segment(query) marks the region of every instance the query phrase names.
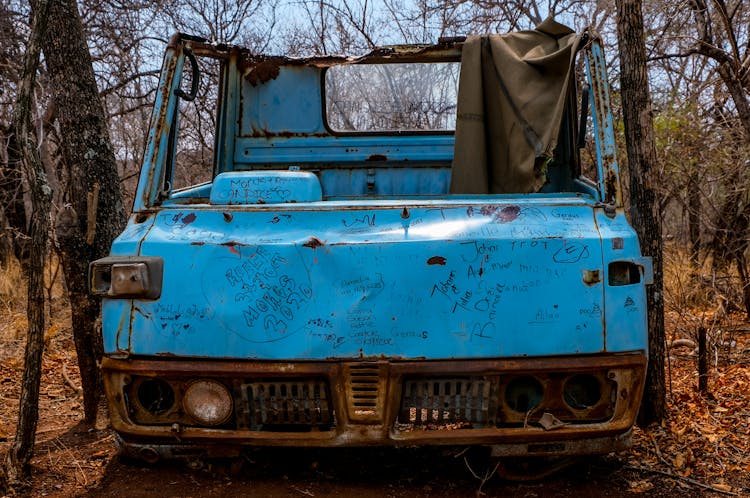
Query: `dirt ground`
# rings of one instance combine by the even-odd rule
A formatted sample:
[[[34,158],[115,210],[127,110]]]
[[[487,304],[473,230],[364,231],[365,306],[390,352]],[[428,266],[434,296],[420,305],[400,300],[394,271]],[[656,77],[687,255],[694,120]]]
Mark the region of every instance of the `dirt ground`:
[[[197,470],[178,463],[151,465],[121,459],[116,455],[115,440],[104,416],[93,428],[82,423],[82,400],[75,387],[80,386],[68,316],[62,306],[57,305],[48,331],[40,403],[40,415],[31,484],[23,495],[58,497],[202,497],[225,496],[302,497],[456,497],[487,496],[556,497],[691,496],[750,496],[750,364],[750,326],[740,318],[722,318],[721,325],[711,324],[713,351],[708,397],[697,395],[696,356],[689,343],[672,343],[669,365],[669,415],[662,425],[635,431],[633,448],[621,454],[585,459],[549,478],[520,484],[505,481],[492,474],[494,466],[481,450],[464,448],[344,449],[253,449],[241,461],[214,461]],[[5,455],[15,432],[23,359],[25,321],[24,310],[6,306],[0,318],[0,452]],[[705,314],[698,317],[670,311],[667,318],[670,338],[686,338],[697,322],[707,323]]]

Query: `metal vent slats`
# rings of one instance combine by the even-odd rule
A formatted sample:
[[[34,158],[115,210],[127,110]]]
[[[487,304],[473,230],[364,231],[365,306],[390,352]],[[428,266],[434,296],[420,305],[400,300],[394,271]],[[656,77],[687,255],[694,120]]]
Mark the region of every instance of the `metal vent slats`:
[[[271,430],[275,428],[287,430],[295,426],[298,430],[313,429],[329,430],[333,422],[333,411],[327,382],[320,380],[278,381],[254,382],[244,384],[240,387],[241,399],[240,424],[254,430]]]
[[[463,378],[415,379],[404,381],[399,416],[399,423],[419,426],[461,423],[468,423],[475,427],[494,426],[497,409],[497,400],[498,384],[497,380],[480,377]]]

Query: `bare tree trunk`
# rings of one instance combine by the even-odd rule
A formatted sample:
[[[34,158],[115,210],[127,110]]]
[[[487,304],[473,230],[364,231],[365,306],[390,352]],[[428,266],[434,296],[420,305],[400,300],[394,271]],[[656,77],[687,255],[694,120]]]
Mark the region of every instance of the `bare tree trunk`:
[[[701,200],[700,193],[696,179],[692,175],[688,178],[687,189],[688,221],[690,248],[690,260],[693,267],[692,271],[696,271],[699,265],[699,260],[701,244],[700,224],[701,208]]]
[[[747,319],[750,319],[750,281],[748,278],[747,265],[746,258],[743,251],[736,254],[736,262],[742,288],[743,301],[744,303]]]
[[[10,225],[5,213],[5,207],[0,200],[0,268],[7,268],[11,260],[11,256],[13,255],[13,246]],[[0,141],[4,138],[0,135]]]
[[[99,312],[99,301],[88,295],[86,277],[89,262],[107,254],[114,238],[124,227],[125,215],[116,163],[80,17],[74,0],[51,0],[48,33],[43,46],[60,128],[63,163],[70,169],[70,175],[60,175],[71,179],[66,191],[67,209],[61,213],[56,223],[56,233],[72,310],[72,324],[84,395],[85,421],[94,422],[102,391],[101,376],[99,369],[103,348],[99,332],[96,328],[96,319]],[[97,212],[91,212],[86,200],[99,184]],[[95,233],[86,233],[89,216],[96,217]],[[86,242],[93,235],[93,243]]]
[[[48,237],[51,192],[47,184],[43,166],[35,142],[30,136],[30,120],[32,92],[38,67],[42,40],[45,34],[49,5],[47,0],[38,0],[35,7],[30,38],[14,112],[14,134],[20,149],[20,155],[31,189],[33,208],[31,231],[31,258],[29,270],[27,311],[28,329],[18,423],[14,442],[4,460],[0,478],[4,494],[12,488],[19,487],[30,474],[29,462],[32,456],[38,419],[38,409],[42,362],[45,321],[44,312],[44,267]]]
[[[666,396],[666,385],[664,365],[665,343],[662,260],[661,215],[655,192],[657,174],[652,111],[650,103],[641,0],[616,0],[621,77],[622,98],[630,183],[631,217],[645,254],[653,258],[654,283],[647,288],[649,343],[649,361],[646,380],[646,386],[639,415],[639,423],[643,425],[662,420],[665,414]]]
[[[699,391],[700,395],[705,397],[709,394],[708,387],[708,367],[709,363],[708,359],[707,336],[707,332],[705,327],[700,327],[698,331],[698,361],[699,383]]]

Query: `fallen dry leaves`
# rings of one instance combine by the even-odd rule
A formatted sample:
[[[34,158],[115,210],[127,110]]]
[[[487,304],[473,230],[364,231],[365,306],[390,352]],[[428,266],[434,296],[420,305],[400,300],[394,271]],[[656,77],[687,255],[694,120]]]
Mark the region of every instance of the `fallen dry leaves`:
[[[750,494],[750,387],[750,336],[743,317],[734,316],[727,322],[734,325],[713,337],[712,358],[709,374],[709,393],[702,397],[698,391],[697,355],[691,351],[670,356],[670,384],[668,388],[668,415],[661,425],[635,431],[634,446],[629,453],[629,464],[633,467],[653,470],[683,478],[683,482],[697,481],[718,492],[743,496]],[[667,321],[673,339],[679,332],[675,326],[682,318],[668,315]],[[717,347],[724,344],[723,336],[731,335],[732,347],[717,353]],[[634,484],[631,489],[637,492],[646,492],[638,486]]]

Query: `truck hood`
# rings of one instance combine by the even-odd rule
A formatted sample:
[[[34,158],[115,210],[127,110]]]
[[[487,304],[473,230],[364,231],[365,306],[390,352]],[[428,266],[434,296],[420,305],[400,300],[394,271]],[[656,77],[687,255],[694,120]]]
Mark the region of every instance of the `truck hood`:
[[[553,204],[543,199],[530,197],[490,203],[442,202],[356,204],[331,201],[313,206],[272,206],[245,210],[198,206],[163,209],[151,217],[149,230],[125,230],[140,238],[140,255],[164,258],[162,293],[158,300],[104,300],[105,323],[119,324],[117,330],[104,330],[105,348],[108,354],[158,355],[219,358],[315,359],[372,357],[444,359],[597,353],[605,350],[602,245],[593,205],[575,197]],[[132,247],[133,241],[121,236],[112,250]]]

